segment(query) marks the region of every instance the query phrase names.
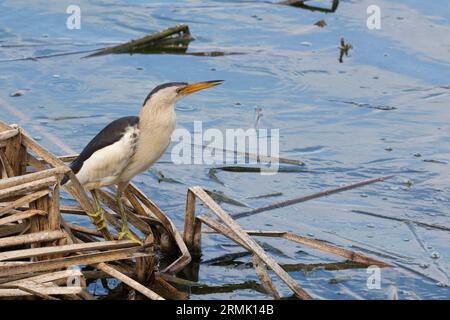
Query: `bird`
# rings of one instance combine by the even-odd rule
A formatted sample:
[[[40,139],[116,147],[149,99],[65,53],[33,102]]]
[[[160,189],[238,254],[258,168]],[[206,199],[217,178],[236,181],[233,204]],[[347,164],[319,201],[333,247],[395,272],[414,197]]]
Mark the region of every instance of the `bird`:
[[[223,80],[214,80],[189,84],[185,82],[170,82],[156,86],[146,97],[138,116],[126,116],[113,121],[107,125],[87,144],[79,155],[71,162],[70,167],[83,187],[91,193],[97,211],[88,213],[98,230],[102,231],[106,226],[103,210],[98,199],[97,190],[103,187],[116,185],[115,201],[121,217],[122,225],[121,231],[118,236],[119,240],[125,237],[135,242],[142,244],[130,231],[121,198],[131,180],[137,175],[149,169],[163,154],[169,145],[171,136],[176,126],[176,118],[175,105],[177,101],[195,92],[214,87],[223,83]],[[60,184],[70,184],[69,179],[66,175]]]

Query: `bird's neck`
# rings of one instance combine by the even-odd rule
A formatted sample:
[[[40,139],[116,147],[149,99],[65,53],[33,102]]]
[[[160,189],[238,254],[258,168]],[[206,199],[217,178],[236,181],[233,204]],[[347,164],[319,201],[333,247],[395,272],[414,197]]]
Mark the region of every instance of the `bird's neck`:
[[[153,104],[147,104],[143,106],[139,115],[139,126],[141,133],[145,133],[147,130],[150,133],[154,133],[154,130],[157,129],[162,130],[167,129],[171,134],[175,127],[176,123],[176,116],[173,104],[170,106],[161,106]]]

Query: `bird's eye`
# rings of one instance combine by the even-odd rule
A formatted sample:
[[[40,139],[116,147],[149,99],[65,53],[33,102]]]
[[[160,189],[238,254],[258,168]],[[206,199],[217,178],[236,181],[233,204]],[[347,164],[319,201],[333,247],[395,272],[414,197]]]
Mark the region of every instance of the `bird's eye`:
[[[175,90],[177,91],[175,92],[180,93],[183,88],[181,87],[180,87]]]

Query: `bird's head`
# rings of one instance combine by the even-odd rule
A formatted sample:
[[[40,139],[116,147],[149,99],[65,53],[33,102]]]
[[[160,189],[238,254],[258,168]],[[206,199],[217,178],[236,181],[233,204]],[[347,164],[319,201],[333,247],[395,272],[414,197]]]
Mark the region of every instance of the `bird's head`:
[[[214,80],[212,81],[207,81],[190,84],[183,82],[172,82],[163,84],[156,87],[151,91],[145,100],[143,105],[151,104],[153,106],[165,107],[174,106],[176,102],[182,98],[187,96],[195,92],[213,87],[223,83],[223,80]]]

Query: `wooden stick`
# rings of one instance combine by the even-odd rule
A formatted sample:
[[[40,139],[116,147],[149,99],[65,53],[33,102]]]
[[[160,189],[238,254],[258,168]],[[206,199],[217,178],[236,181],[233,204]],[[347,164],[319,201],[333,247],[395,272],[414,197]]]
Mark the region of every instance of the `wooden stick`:
[[[370,212],[359,210],[353,210],[350,212],[365,215],[383,219],[407,223],[412,223],[425,228],[430,228],[443,231],[450,231],[450,227],[445,225],[433,224],[421,221],[409,219],[410,218],[404,218],[391,216],[383,215],[378,213]]]
[[[113,277],[121,281],[137,291],[141,293],[147,297],[152,300],[164,300],[163,298],[151,290],[145,287],[138,282],[132,279],[120,272],[105,263],[100,263],[96,265],[97,268],[107,273]]]
[[[56,280],[65,279],[71,277],[82,277],[83,275],[84,274],[80,271],[82,270],[74,269],[67,269],[67,270],[52,272],[30,277],[26,277],[21,279],[5,283],[3,284],[14,285],[20,284],[37,283],[44,283],[51,282]]]
[[[31,287],[25,286],[18,286],[14,286],[17,289],[2,289],[0,285],[0,297],[13,297],[33,295],[37,295],[42,297],[42,295],[62,295],[73,294],[77,294],[83,289],[80,287],[60,287],[56,286],[52,287],[36,286]]]
[[[13,222],[26,219],[32,217],[36,215],[44,215],[48,214],[44,211],[42,210],[35,210],[31,209],[23,212],[0,219],[0,225],[2,225]],[[0,254],[1,256],[1,252]]]
[[[302,244],[312,248],[337,255],[347,259],[367,266],[374,265],[381,267],[393,267],[385,262],[367,256],[363,254],[335,246],[319,240],[303,237],[290,232],[280,231],[272,231],[250,230],[244,230],[249,236],[273,237],[277,237]],[[213,229],[220,233],[230,233],[229,229],[220,228],[220,231],[216,230],[218,226],[213,224]],[[200,215],[199,219],[209,226],[211,223],[209,218]]]
[[[102,237],[102,234],[98,231],[97,230],[81,226],[77,224],[74,224],[66,222],[66,225],[73,231],[82,233],[98,237]],[[115,240],[117,240],[117,237],[115,237]]]
[[[272,281],[268,273],[265,265],[263,262],[257,255],[253,254],[252,257],[252,261],[255,268],[257,274],[261,281],[262,286],[263,286],[267,293],[271,295],[274,299],[278,300],[281,298],[276,287]]]
[[[145,234],[148,234],[152,232],[150,226],[144,221],[134,214],[125,206],[124,207],[124,211],[130,223],[134,225],[135,227]],[[109,208],[115,212],[119,212],[119,209],[113,196],[109,193],[103,190],[96,190],[99,198],[102,202],[106,204]]]
[[[155,286],[159,287],[165,293],[167,293],[163,296],[167,296],[171,298],[169,299],[180,300],[187,300],[188,298],[188,294],[177,289],[168,282],[162,277],[159,275],[155,275],[155,283],[152,285]]]
[[[2,174],[6,177],[12,177],[14,176],[14,172],[13,169],[9,163],[3,150],[0,150],[0,159],[2,167],[4,171],[4,174]]]
[[[251,247],[250,247],[246,244],[238,237],[235,234],[231,229],[225,226],[214,219],[211,218],[206,216],[199,216],[197,218],[209,227],[213,229],[216,232],[221,234],[240,245],[244,248],[250,252],[252,252]]]
[[[0,227],[0,238],[6,237],[23,233],[29,228],[30,224],[28,221],[17,224],[5,226]]]
[[[60,206],[60,187],[59,182],[60,184],[61,179],[58,179],[58,183],[54,186],[52,193],[51,200],[49,201],[48,220],[48,225],[50,230],[59,230],[61,225]]]
[[[182,255],[170,265],[163,270],[163,272],[176,274],[175,273],[181,270],[187,265],[189,264],[192,258],[180,234],[175,226],[171,220],[163,213],[161,209],[142,193],[134,184],[130,183],[128,187],[131,192],[159,219],[166,229],[171,235],[174,239],[180,250]]]
[[[293,165],[305,165],[304,161],[296,159],[290,159],[279,157],[268,156],[251,153],[239,151],[223,149],[212,147],[214,146],[207,145],[191,144],[195,147],[200,147],[204,149],[208,149],[219,150],[226,153],[232,153],[235,155],[240,155],[253,160],[261,161],[269,163],[279,163]]]
[[[127,188],[125,191],[125,195],[130,202],[132,206],[135,210],[138,215],[146,217],[148,217],[151,215],[145,209],[133,193],[131,193]]]
[[[192,250],[193,254],[197,256],[201,255],[201,241],[202,227],[202,223],[200,219],[196,218],[195,221],[194,226],[194,230],[193,245]]]
[[[183,239],[188,249],[191,251],[193,250],[194,233],[195,213],[195,196],[193,192],[188,189],[186,199],[185,214]]]
[[[121,249],[104,252],[83,254],[68,257],[29,263],[12,266],[5,266],[0,269],[0,277],[33,272],[46,271],[69,267],[70,266],[84,264],[96,264],[102,262],[122,260],[151,255],[150,253],[144,253],[136,252],[142,248],[140,247],[133,247],[131,248]]]
[[[12,246],[34,243],[51,241],[61,239],[66,237],[66,233],[59,231],[44,231],[42,232],[38,232],[19,236],[7,237],[0,239],[0,248]]]
[[[125,240],[121,241],[105,241],[93,243],[86,243],[63,245],[58,246],[29,249],[18,250],[12,251],[0,252],[0,261],[11,260],[17,260],[31,257],[40,256],[51,254],[56,254],[65,253],[63,254],[78,252],[98,250],[106,250],[128,248],[137,246],[137,244],[132,241]]]
[[[0,141],[6,140],[19,134],[19,130],[17,128],[13,128],[15,129],[6,130],[2,132],[0,132]]]
[[[35,169],[37,171],[41,171],[48,170],[49,168],[48,163],[43,160],[40,161],[30,153],[27,153],[27,161],[28,165]]]
[[[8,179],[4,179],[0,180],[0,190],[13,187],[18,186],[22,184],[28,183],[47,178],[54,177],[67,172],[67,168],[63,167],[56,167],[58,168],[49,169],[44,171],[40,171],[33,173],[22,175],[23,176],[12,177]]]
[[[25,158],[26,150],[22,142],[23,139],[22,134],[17,134],[8,140],[5,151],[5,162],[11,166],[12,171],[15,176],[21,175],[23,172],[23,165]],[[10,127],[7,128],[10,129]]]
[[[283,235],[283,238],[292,241],[306,245],[310,247],[315,248],[338,255],[355,262],[364,264],[368,266],[372,265],[376,265],[380,267],[393,267],[386,263],[366,256],[360,253],[330,245],[324,242],[296,235],[288,232]]]
[[[31,150],[44,160],[51,165],[55,167],[64,167],[71,180],[71,186],[65,185],[65,190],[73,196],[80,204],[83,209],[87,212],[94,212],[95,209],[78,180],[69,167],[64,164],[64,162],[59,159],[45,149],[41,146],[33,139],[21,128],[21,136],[23,145]],[[103,237],[107,240],[112,240],[113,238],[107,228],[103,228],[102,233]],[[7,130],[12,128],[0,120],[0,130]],[[0,186],[2,181],[0,179]]]
[[[32,182],[26,183],[16,186],[0,190],[0,199],[6,198],[12,196],[22,195],[29,192],[34,192],[44,188],[52,186],[56,184],[58,180],[54,177],[50,177],[48,178],[47,178],[36,180]]]
[[[230,215],[235,219],[239,219],[267,211],[277,209],[307,201],[314,199],[349,190],[353,189],[378,182],[382,182],[392,178],[394,176],[385,176],[381,177],[362,181],[356,183],[345,186],[327,190],[316,193],[309,195],[300,197],[285,201],[275,203],[262,207],[248,211],[242,212],[235,214]]]
[[[157,43],[164,40],[170,36],[179,33],[184,33],[184,41],[189,41],[192,39],[190,35],[189,29],[187,25],[181,25],[173,27],[163,30],[163,31],[148,35],[142,38],[109,48],[105,48],[85,57],[91,57],[108,54],[117,53],[132,52],[144,47],[147,47],[157,45]]]
[[[27,195],[14,201],[9,203],[4,207],[3,206],[0,210],[0,216],[6,212],[12,209],[14,209],[34,201],[42,197],[47,195],[50,191],[49,189],[45,189],[45,190],[38,191],[34,193],[30,194]]]
[[[280,265],[259,246],[249,235],[245,233],[243,229],[200,187],[193,187],[189,189],[212,211],[224,222],[247,247],[251,248],[251,251],[255,254],[277,274],[295,294],[298,297],[302,299],[312,299],[312,297],[292,279],[288,273],[282,269]]]
[[[31,287],[30,287],[23,285],[14,285],[10,286],[6,286],[3,288],[13,289],[17,289],[35,296],[37,296],[45,300],[61,300],[50,296],[42,292],[38,289],[42,289],[40,287],[35,285]]]

